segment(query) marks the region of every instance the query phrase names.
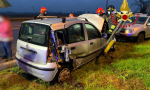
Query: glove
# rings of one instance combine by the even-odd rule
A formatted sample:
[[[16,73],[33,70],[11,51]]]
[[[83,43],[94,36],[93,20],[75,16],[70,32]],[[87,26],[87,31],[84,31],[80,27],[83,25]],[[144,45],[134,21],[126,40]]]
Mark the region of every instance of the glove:
[[[107,34],[105,33],[103,33],[102,36],[103,37],[106,39],[107,38]]]

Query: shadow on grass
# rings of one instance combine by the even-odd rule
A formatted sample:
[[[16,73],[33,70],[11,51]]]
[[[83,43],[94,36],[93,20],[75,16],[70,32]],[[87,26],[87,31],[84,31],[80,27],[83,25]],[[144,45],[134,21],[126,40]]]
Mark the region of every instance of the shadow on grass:
[[[34,76],[28,73],[24,72],[22,73],[17,74],[20,75],[24,77],[25,78],[30,81],[35,81],[33,80],[39,79]]]

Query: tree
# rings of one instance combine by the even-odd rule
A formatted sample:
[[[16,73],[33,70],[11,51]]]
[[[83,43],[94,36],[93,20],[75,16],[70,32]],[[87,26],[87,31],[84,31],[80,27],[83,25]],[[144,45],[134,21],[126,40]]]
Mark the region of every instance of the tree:
[[[132,3],[131,6],[138,6],[138,7],[135,11],[136,13],[139,9],[140,11],[140,13],[146,13],[147,9],[147,8],[150,4],[150,0],[134,0],[136,1]]]

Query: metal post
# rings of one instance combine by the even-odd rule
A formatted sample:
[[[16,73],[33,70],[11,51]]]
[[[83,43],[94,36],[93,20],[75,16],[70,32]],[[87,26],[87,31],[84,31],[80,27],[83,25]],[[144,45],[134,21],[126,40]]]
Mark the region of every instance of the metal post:
[[[106,2],[106,13],[107,13],[108,1],[108,0]]]
[[[124,21],[122,25],[122,26],[126,26],[125,25],[127,21]],[[120,30],[117,31],[118,34],[122,29],[122,27],[118,29]]]
[[[123,21],[121,20],[117,26],[114,31],[111,35],[107,42],[106,41],[105,49],[109,43],[112,39],[114,35],[119,28]]]
[[[95,64],[97,64],[98,60],[98,59],[100,56],[101,55],[105,52],[104,51],[108,45],[109,43],[110,42],[117,31],[119,29],[121,32],[122,26],[121,29],[119,28],[121,24],[126,24],[122,22],[124,21],[121,20],[117,26],[114,31],[111,35],[109,39],[107,40],[106,44],[98,56],[96,57]]]

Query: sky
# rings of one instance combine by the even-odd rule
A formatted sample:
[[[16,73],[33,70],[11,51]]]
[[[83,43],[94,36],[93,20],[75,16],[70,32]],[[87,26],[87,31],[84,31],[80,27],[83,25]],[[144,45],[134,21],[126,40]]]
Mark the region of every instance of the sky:
[[[88,11],[92,12],[96,12],[97,8],[100,7],[104,8],[105,11],[106,7],[106,0],[7,0],[12,6],[13,7],[9,7],[5,9],[4,8],[0,8],[0,11],[3,12],[7,11],[18,12],[35,12],[33,8],[31,7],[33,6],[37,12],[40,12],[40,8],[42,7],[46,7],[48,10],[49,11],[59,12],[58,11],[64,12],[79,11],[84,11],[85,9],[86,13]],[[119,10],[120,12],[120,7],[122,4],[123,0],[108,0],[108,5],[114,5],[118,12]],[[136,6],[132,6],[132,8],[130,5],[135,1],[133,0],[127,0],[128,2],[128,4],[131,9],[133,12],[136,8]]]

